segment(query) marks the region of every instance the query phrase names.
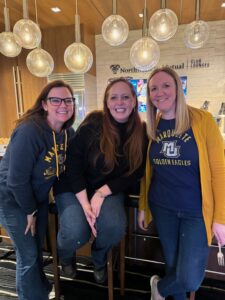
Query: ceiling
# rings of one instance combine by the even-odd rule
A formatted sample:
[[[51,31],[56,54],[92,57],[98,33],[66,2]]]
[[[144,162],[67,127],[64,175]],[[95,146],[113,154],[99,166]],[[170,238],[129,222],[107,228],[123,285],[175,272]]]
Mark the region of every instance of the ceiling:
[[[52,27],[70,25],[74,24],[74,17],[76,9],[76,0],[36,0],[37,4],[37,9],[38,21],[42,29]],[[106,17],[112,14],[112,0],[78,0],[78,13],[80,16],[81,24],[85,25],[91,34],[101,34],[101,25]],[[127,20],[130,30],[138,29],[142,29],[142,20],[137,14],[143,11],[145,0],[117,0],[117,14],[121,15]],[[172,9],[176,14],[180,24],[185,24],[189,23],[195,19],[195,0],[166,0],[166,7]],[[206,21],[225,20],[225,8],[221,8],[222,0],[200,0],[200,19]],[[3,11],[4,3],[6,2],[9,9],[11,28],[12,29],[16,21],[17,21],[23,17],[22,10],[22,0],[0,0],[0,27],[4,32],[4,24]],[[160,8],[161,0],[147,0],[148,17],[149,17]],[[29,18],[35,21],[35,0],[28,0],[29,12]],[[61,13],[53,13],[49,8],[58,6],[61,10]]]

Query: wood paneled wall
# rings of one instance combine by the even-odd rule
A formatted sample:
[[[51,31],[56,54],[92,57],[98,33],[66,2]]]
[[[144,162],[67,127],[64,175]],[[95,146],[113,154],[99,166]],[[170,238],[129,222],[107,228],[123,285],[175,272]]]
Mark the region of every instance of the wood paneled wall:
[[[43,48],[51,54],[55,62],[55,66],[53,72],[56,73],[68,73],[70,72],[65,65],[64,60],[64,53],[67,47],[71,44],[75,42],[75,25],[70,26],[56,27],[43,30],[43,37],[42,42]],[[90,74],[94,75],[96,74],[95,53],[95,36],[88,31],[85,27],[81,26],[81,41],[88,47],[89,47],[92,52],[94,59],[93,65],[89,72]]]
[[[23,49],[20,55],[15,58],[8,58],[0,54],[0,73],[1,77],[0,84],[0,128],[0,137],[9,137],[15,125],[15,120],[17,119],[16,110],[16,102],[13,78],[13,67],[18,66],[21,74],[22,88],[24,103],[24,111],[31,107],[35,101],[41,90],[47,81],[46,78],[39,78],[32,75],[27,68],[26,63],[26,57],[30,50]],[[66,48],[75,41],[75,25],[67,26],[46,29],[42,32],[43,36],[42,41],[42,48],[49,52],[53,57],[55,65],[53,72],[56,73],[68,73],[70,72],[66,67],[64,63],[64,53]],[[92,51],[94,59],[93,66],[88,73],[95,76],[96,72],[95,59],[95,37],[87,29],[83,31],[83,26],[81,26],[81,41],[85,43]]]

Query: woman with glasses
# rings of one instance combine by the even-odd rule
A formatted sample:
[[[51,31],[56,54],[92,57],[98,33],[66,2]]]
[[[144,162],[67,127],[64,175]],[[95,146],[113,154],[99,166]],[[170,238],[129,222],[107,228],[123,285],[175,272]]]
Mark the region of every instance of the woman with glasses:
[[[75,109],[73,96],[73,92],[70,86],[62,81],[53,81],[44,87],[33,106],[17,121],[16,127],[11,136],[10,142],[8,146],[5,154],[0,164],[0,223],[7,231],[15,247],[17,263],[16,270],[16,283],[18,296],[20,300],[47,300],[52,287],[45,276],[42,264],[42,248],[47,225],[48,215],[48,194],[54,182],[65,169],[66,148],[74,130],[68,128],[73,124],[75,116]]]
[[[56,202],[60,219],[60,227],[58,237],[59,256],[64,274],[72,277],[76,277],[75,250],[83,246],[90,238],[92,233],[95,239],[92,245],[92,258],[94,266],[94,277],[99,284],[106,280],[106,272],[107,252],[124,237],[126,226],[126,216],[124,206],[124,194],[143,174],[145,164],[144,160],[147,144],[146,130],[144,125],[141,121],[138,112],[138,104],[135,90],[131,83],[123,78],[119,78],[109,83],[104,95],[103,111],[95,111],[89,114],[80,126],[68,150],[66,173],[55,186]]]

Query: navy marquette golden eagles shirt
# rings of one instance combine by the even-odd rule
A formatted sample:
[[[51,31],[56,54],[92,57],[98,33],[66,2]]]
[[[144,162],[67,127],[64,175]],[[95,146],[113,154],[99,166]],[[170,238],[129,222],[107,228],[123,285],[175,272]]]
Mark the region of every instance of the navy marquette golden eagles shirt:
[[[198,216],[202,215],[201,202],[201,194],[199,172],[199,159],[197,146],[193,134],[192,129],[187,130],[184,134],[174,136],[175,120],[167,120],[161,119],[158,125],[157,132],[157,140],[152,142],[150,152],[150,160],[154,168],[149,194],[149,200],[153,203],[171,210],[189,213],[192,215]]]
[[[23,209],[26,214],[30,214],[37,209],[39,203],[48,199],[48,193],[56,178],[56,161],[58,161],[58,173],[60,174],[64,171],[65,149],[65,134],[64,130],[60,133],[55,133],[55,144],[54,141],[52,129],[45,123],[38,125],[34,122],[30,121],[22,124],[14,130],[9,144],[0,165],[0,187],[8,192],[8,201],[16,201],[19,206]],[[57,160],[56,157],[56,153],[55,148],[57,151]],[[68,134],[71,135],[73,130]]]

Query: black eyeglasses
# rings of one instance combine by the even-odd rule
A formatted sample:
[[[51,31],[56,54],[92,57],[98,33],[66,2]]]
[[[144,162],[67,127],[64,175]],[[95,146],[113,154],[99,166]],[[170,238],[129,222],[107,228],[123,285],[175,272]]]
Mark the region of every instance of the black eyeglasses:
[[[75,98],[71,97],[65,98],[53,97],[49,97],[47,100],[51,101],[50,102],[53,106],[57,106],[61,105],[62,101],[64,102],[66,106],[72,106],[74,104],[75,100]]]

